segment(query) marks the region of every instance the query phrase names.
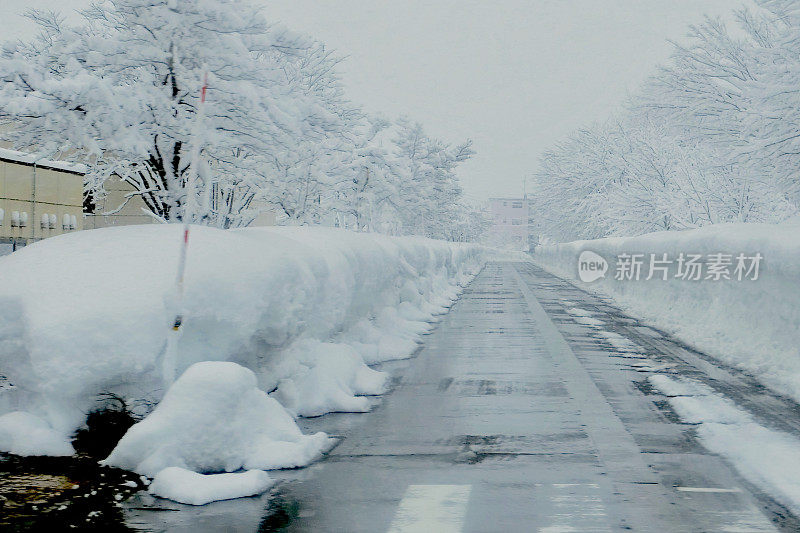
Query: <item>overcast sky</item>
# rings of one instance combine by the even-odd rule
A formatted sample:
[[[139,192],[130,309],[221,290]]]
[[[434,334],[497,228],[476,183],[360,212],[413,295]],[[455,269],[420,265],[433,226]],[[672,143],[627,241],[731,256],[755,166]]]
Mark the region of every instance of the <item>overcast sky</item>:
[[[523,178],[535,170],[539,154],[574,129],[608,117],[670,54],[668,39],[683,40],[689,24],[701,21],[704,14],[728,17],[732,9],[742,6],[743,0],[261,0],[270,19],[283,21],[292,29],[311,34],[348,57],[341,70],[351,98],[368,109],[392,117],[403,114],[423,123],[430,134],[454,143],[472,137],[478,154],[459,173],[469,198],[476,200],[488,196],[521,195]],[[90,3],[86,0],[1,0],[0,5],[0,35],[10,38],[31,37],[34,28],[18,14],[28,8],[55,9],[67,14]]]

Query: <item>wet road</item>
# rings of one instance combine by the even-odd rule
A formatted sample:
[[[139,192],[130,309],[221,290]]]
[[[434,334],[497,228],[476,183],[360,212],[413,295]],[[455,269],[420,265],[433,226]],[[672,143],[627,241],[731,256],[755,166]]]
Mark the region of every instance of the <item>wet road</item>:
[[[799,531],[800,526],[794,516],[739,477],[729,465],[695,441],[693,426],[680,423],[664,399],[646,385],[647,376],[655,370],[690,376],[725,394],[769,427],[800,435],[797,405],[767,391],[753,379],[689,349],[623,315],[609,302],[588,294],[528,263],[492,263],[476,278],[412,360],[385,365],[395,378],[395,387],[370,414],[338,414],[300,421],[306,431],[326,431],[343,439],[326,459],[304,470],[274,473],[283,480],[275,491],[260,498],[221,502],[198,509],[140,498],[128,505],[129,525],[147,531],[261,531],[598,532],[627,530],[668,532]],[[132,509],[137,506],[176,510],[164,511]],[[626,339],[639,349],[624,349]]]

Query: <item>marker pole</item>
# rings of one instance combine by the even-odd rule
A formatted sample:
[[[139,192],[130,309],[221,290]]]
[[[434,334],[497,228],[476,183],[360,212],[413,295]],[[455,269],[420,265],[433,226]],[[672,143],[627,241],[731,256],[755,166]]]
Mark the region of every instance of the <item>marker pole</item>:
[[[186,198],[183,217],[184,223],[183,233],[176,279],[176,314],[172,324],[172,334],[168,335],[166,352],[163,363],[162,373],[165,384],[169,385],[174,381],[176,368],[177,335],[183,323],[183,305],[185,272],[191,224],[193,220],[193,206],[199,162],[200,141],[202,130],[208,81],[207,71],[204,76],[192,139],[193,143],[191,154],[189,173],[187,177],[186,190]]]

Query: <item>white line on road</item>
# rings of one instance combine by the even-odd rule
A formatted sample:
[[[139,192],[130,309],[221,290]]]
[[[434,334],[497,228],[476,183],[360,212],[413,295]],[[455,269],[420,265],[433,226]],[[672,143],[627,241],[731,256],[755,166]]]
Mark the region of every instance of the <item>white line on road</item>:
[[[538,528],[539,533],[610,533],[611,529],[608,525],[609,520],[602,497],[602,489],[600,485],[595,483],[557,483],[551,485],[553,491],[549,494],[550,506],[549,525]]]
[[[471,490],[471,485],[409,485],[400,503],[394,519],[388,533],[427,533],[431,532],[444,533],[461,533]]]

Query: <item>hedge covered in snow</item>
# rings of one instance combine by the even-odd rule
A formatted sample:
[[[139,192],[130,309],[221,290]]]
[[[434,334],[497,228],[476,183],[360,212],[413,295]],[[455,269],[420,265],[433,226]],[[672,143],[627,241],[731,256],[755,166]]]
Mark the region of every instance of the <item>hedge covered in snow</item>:
[[[258,402],[280,402],[290,415],[317,415],[333,411],[365,411],[371,404],[360,395],[384,392],[386,376],[364,364],[410,356],[436,316],[445,312],[463,285],[482,266],[483,247],[408,237],[390,237],[319,228],[257,228],[225,231],[199,226],[191,230],[183,305],[184,324],[175,343],[176,377],[193,364],[205,361],[230,361],[251,370],[256,384],[242,385],[242,377],[229,389],[256,398],[261,390],[271,394]],[[70,450],[68,439],[95,405],[99,394],[109,391],[132,402],[158,403],[171,381],[164,373],[170,326],[176,313],[175,281],[182,228],[176,225],[146,225],[86,231],[44,240],[0,260],[0,376],[0,449],[37,453]],[[224,471],[237,465],[280,467],[280,462],[245,454],[217,464],[214,458],[177,459],[153,448],[147,469],[139,465],[144,458],[118,454],[124,464],[151,474],[166,466],[189,467],[202,472],[209,463]],[[171,405],[155,409],[164,425],[180,425],[180,395],[175,391]],[[154,421],[136,431],[139,448],[149,432],[158,437],[166,430]],[[237,412],[239,399],[232,398],[229,412]]]
[[[612,296],[631,315],[642,318],[702,351],[752,372],[773,388],[800,401],[800,225],[795,222],[780,224],[720,224],[687,231],[660,232],[629,238],[608,238],[537,247],[533,256],[534,261],[553,273],[570,280],[579,286]],[[585,249],[597,253],[608,262],[606,275],[589,284],[578,280],[578,258]],[[620,254],[642,254],[641,279],[617,279]],[[679,259],[682,252],[684,256],[683,273],[690,255],[701,256],[701,280],[679,277]],[[725,263],[730,255],[730,263],[717,268],[727,272],[730,279],[718,278],[708,267],[717,260],[717,253]],[[668,279],[663,281],[663,271],[657,268],[650,280],[644,279],[649,276],[651,254],[655,254],[655,266],[668,268]],[[747,273],[757,253],[762,255],[757,279],[753,280],[754,272]],[[746,262],[741,281],[736,269],[740,254]],[[662,264],[665,253],[670,264]],[[626,266],[626,278],[630,273]]]

